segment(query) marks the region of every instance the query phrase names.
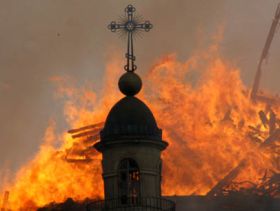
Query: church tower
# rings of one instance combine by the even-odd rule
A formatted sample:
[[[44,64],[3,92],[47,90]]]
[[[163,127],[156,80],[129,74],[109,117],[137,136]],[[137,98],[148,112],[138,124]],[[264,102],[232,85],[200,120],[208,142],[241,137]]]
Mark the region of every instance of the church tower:
[[[175,206],[173,202],[166,200],[161,197],[161,179],[162,167],[161,152],[168,146],[167,142],[162,140],[162,130],[158,126],[153,114],[146,104],[135,96],[141,90],[142,82],[139,76],[135,73],[136,67],[134,63],[135,59],[133,52],[133,34],[135,30],[140,30],[149,31],[152,27],[149,21],[143,23],[139,23],[133,19],[133,14],[136,10],[132,5],[128,5],[125,11],[128,18],[126,22],[120,24],[113,22],[108,26],[113,32],[120,29],[125,31],[128,35],[128,51],[126,55],[127,61],[125,68],[126,72],[120,77],[118,85],[120,90],[125,96],[113,106],[107,117],[104,127],[100,133],[100,142],[96,143],[94,147],[102,154],[102,162],[105,198],[104,202],[98,205],[101,210],[162,210],[171,211],[175,210]]]

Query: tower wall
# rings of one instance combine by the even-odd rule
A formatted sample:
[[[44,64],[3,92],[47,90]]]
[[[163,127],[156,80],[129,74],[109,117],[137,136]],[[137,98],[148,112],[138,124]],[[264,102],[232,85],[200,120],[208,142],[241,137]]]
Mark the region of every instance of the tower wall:
[[[161,197],[161,157],[160,159],[161,150],[156,147],[152,147],[149,145],[142,144],[140,139],[139,144],[123,145],[118,145],[117,142],[113,148],[108,148],[103,151],[103,159],[102,161],[105,196],[106,199],[120,198],[119,191],[119,165],[122,160],[128,158],[132,159],[136,161],[139,167],[140,173],[140,197]]]

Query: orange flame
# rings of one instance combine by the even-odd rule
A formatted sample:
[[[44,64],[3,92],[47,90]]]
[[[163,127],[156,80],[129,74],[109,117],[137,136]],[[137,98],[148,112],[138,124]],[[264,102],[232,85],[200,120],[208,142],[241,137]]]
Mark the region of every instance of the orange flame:
[[[184,62],[179,62],[174,54],[166,56],[157,62],[148,72],[144,78],[145,86],[144,92],[140,96],[150,107],[164,133],[164,138],[171,144],[163,155],[164,164],[163,173],[163,194],[168,195],[178,194],[176,195],[205,194],[243,159],[247,159],[250,164],[236,179],[240,181],[245,180],[256,182],[266,169],[279,170],[279,158],[272,151],[260,149],[259,145],[249,134],[249,126],[256,127],[263,132],[264,137],[268,135],[269,131],[260,121],[258,112],[266,109],[263,103],[254,104],[250,101],[248,88],[241,81],[238,69],[222,59],[218,53],[217,46],[212,46],[204,52],[199,52]],[[35,158],[20,169],[13,183],[5,186],[3,190],[10,190],[9,208],[13,210],[34,210],[51,202],[62,202],[69,197],[79,201],[88,198],[103,198],[103,184],[101,174],[101,155],[93,149],[88,149],[89,145],[81,140],[72,139],[69,134],[56,135],[55,130],[55,123],[52,122],[46,131],[44,142]],[[99,95],[88,88],[77,89],[67,86],[68,79],[57,77],[51,79],[59,84],[58,93],[66,95],[65,110],[65,115],[70,127],[74,128],[104,121],[109,110],[121,96],[116,88],[117,81],[119,74],[120,60],[116,59],[108,64],[103,89]],[[279,116],[279,106],[271,108]],[[73,153],[75,157],[72,163],[68,156]],[[55,142],[61,140],[61,146],[57,149]],[[84,150],[88,150],[86,156],[83,154]]]

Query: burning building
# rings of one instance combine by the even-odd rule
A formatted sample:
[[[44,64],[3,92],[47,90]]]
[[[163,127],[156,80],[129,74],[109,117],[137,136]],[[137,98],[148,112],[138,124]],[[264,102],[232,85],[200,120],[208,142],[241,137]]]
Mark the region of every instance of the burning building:
[[[129,39],[126,72],[119,81],[119,87],[125,97],[120,100],[120,95],[110,90],[112,81],[107,82],[102,105],[108,104],[109,109],[117,101],[110,112],[106,107],[99,107],[92,112],[72,104],[67,104],[68,117],[72,120],[71,127],[80,129],[69,130],[69,134],[63,134],[63,146],[57,150],[51,143],[55,138],[52,125],[47,129],[45,142],[35,159],[21,170],[14,184],[6,187],[10,192],[5,192],[1,205],[4,210],[67,210],[116,210],[121,209],[134,210],[152,209],[163,210],[174,210],[175,202],[177,211],[184,210],[191,211],[256,210],[279,211],[279,171],[279,139],[280,120],[279,99],[264,92],[262,99],[274,99],[260,101],[253,95],[255,103],[250,99],[251,91],[240,81],[238,69],[232,67],[222,60],[217,53],[217,45],[211,45],[207,51],[193,56],[185,62],[178,62],[174,55],[168,55],[154,64],[144,78],[146,83],[151,80],[151,96],[136,95],[142,87],[141,79],[134,73],[135,69],[131,31],[136,29],[148,31],[152,26],[149,22],[137,23],[131,22],[117,23],[113,22],[108,26],[113,31],[125,28]],[[205,69],[200,81],[194,87],[183,79],[194,68]],[[113,78],[120,66],[120,62],[108,65],[108,78]],[[82,102],[95,98],[93,94],[85,91]],[[130,5],[126,11],[130,16],[134,9]],[[198,64],[200,60],[206,61],[203,67]],[[72,95],[74,90],[65,90]],[[52,80],[62,82],[59,77]],[[79,117],[73,122],[73,116]],[[158,126],[164,129],[162,134]]]

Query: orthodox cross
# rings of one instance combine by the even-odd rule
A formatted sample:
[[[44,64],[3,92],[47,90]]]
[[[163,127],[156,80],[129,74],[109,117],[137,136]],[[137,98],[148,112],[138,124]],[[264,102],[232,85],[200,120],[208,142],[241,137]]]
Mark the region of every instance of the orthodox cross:
[[[137,19],[133,16],[136,9],[132,5],[128,5],[125,9],[126,18],[128,18],[122,23],[117,23],[113,20],[108,26],[108,28],[113,32],[117,32],[115,31],[121,30],[127,33],[128,39],[128,41],[127,52],[125,56],[127,60],[127,63],[124,68],[127,72],[134,72],[137,68],[137,67],[134,63],[136,58],[135,58],[133,50],[133,34],[139,30],[143,30],[147,32],[151,29],[152,29],[153,25],[148,21],[142,22],[144,23],[139,23]]]

